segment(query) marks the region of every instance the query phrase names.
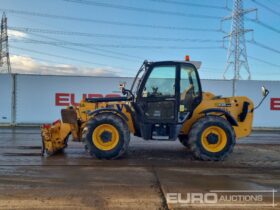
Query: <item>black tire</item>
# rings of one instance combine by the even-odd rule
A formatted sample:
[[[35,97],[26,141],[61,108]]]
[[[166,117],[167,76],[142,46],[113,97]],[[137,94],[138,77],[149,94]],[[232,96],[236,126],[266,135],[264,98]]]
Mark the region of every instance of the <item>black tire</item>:
[[[188,143],[189,139],[188,135],[179,135],[178,138],[180,143],[187,148],[189,148],[189,144]]]
[[[115,114],[111,113],[102,113],[97,115],[91,120],[87,123],[88,131],[85,141],[87,150],[91,156],[94,156],[99,159],[116,159],[124,155],[127,151],[130,140],[130,134],[127,123],[120,117]],[[93,131],[94,133],[95,128],[103,124],[109,124],[115,127],[116,128],[119,135],[119,139],[117,145],[113,148],[109,150],[102,150],[97,147],[94,143],[92,139]]]
[[[188,143],[191,151],[196,159],[205,160],[216,161],[223,160],[232,152],[236,142],[235,137],[235,133],[233,128],[231,124],[225,119],[221,117],[217,116],[207,116],[200,119],[193,125],[189,134],[189,141]],[[202,141],[203,138],[202,135],[205,130],[211,126],[215,126],[220,128],[225,132],[226,140],[225,146],[219,151],[215,152],[211,152],[204,147]]]

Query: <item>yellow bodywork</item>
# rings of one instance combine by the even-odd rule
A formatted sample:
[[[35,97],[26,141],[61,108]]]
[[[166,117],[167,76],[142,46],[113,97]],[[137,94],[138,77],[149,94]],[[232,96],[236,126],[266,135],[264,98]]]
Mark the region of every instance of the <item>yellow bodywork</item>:
[[[66,147],[68,137],[71,133],[74,141],[83,141],[83,131],[87,123],[91,118],[89,113],[97,109],[108,107],[118,109],[128,118],[127,122],[129,129],[132,134],[135,134],[135,126],[133,122],[133,118],[124,104],[130,106],[130,102],[97,102],[95,103],[82,101],[78,107],[68,107],[67,110],[75,111],[79,122],[71,123],[73,124],[64,123],[60,121],[52,125],[42,126],[41,131],[43,144],[48,154],[51,154]],[[251,133],[252,128],[253,114],[250,110],[253,110],[253,103],[248,97],[236,97],[220,98],[208,92],[203,94],[202,101],[195,109],[192,114],[191,118],[184,123],[181,130],[181,134],[188,134],[193,124],[206,115],[202,111],[212,108],[218,108],[227,111],[237,122],[238,126],[233,126],[235,133],[236,139],[247,136]],[[243,108],[243,102],[249,102],[248,112],[246,118],[242,123],[239,119],[239,116]],[[223,139],[223,133],[213,128],[217,134]],[[222,147],[223,145],[222,140],[217,147]],[[213,115],[221,115],[221,113],[210,113]],[[103,146],[98,141],[96,145]],[[208,149],[213,150],[218,149],[213,147]]]
[[[203,99],[202,101],[197,107],[194,111],[192,117],[184,123],[184,124],[181,131],[182,133],[187,134],[190,130],[193,124],[200,118],[205,116],[206,115],[201,113],[201,112],[207,109],[213,108],[217,108],[222,109],[230,113],[233,118],[237,121],[238,125],[239,126],[233,126],[235,133],[237,139],[240,138],[248,136],[251,132],[252,128],[253,117],[253,113],[249,111],[251,110],[252,110],[254,105],[252,101],[248,98],[244,96],[240,97],[216,98],[215,97],[212,93],[206,92],[208,93],[203,93]],[[242,111],[244,102],[249,102],[250,104],[248,108],[248,111],[246,119],[242,122],[240,121],[238,116]],[[210,113],[213,114],[220,115],[220,113]]]
[[[43,154],[45,150],[50,155],[66,147],[69,135],[71,134],[73,141],[83,141],[83,131],[87,123],[90,118],[90,113],[95,110],[98,109],[109,107],[117,109],[117,105],[123,104],[123,102],[117,102],[119,103],[113,102],[107,103],[103,102],[99,103],[93,103],[82,100],[79,106],[75,107],[68,107],[67,110],[75,111],[75,112],[80,123],[76,122],[71,124],[67,123],[63,123],[63,122],[59,120],[52,124],[48,124],[41,126],[41,132],[43,148],[42,153]],[[129,113],[124,109],[121,111],[126,115],[127,115],[130,120],[129,127],[131,132],[134,132],[134,127],[132,123],[132,119]]]
[[[43,150],[47,150],[45,151],[49,154],[53,154],[53,153],[66,147],[69,134],[70,134],[71,128],[70,124],[61,123],[60,121],[51,126],[47,126],[45,125],[41,127],[41,132],[43,144]]]

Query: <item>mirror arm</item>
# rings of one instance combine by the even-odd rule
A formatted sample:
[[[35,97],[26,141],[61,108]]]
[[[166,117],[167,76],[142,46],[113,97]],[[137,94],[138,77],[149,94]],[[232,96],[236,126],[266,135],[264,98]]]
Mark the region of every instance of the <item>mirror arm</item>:
[[[269,94],[269,90],[266,89],[265,95],[264,95],[262,99],[256,107],[252,108],[251,112],[254,112],[254,110],[258,109],[266,98]]]
[[[131,95],[132,99],[131,99],[133,102],[135,97],[131,90],[123,88],[122,89],[122,93],[123,95],[127,95],[129,93]]]

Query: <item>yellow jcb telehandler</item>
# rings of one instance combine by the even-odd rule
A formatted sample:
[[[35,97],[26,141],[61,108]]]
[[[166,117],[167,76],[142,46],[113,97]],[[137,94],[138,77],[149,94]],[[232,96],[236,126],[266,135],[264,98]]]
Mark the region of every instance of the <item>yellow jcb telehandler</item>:
[[[62,119],[50,124],[45,124],[41,128],[43,147],[42,152],[51,155],[67,147],[68,138],[72,135],[73,141],[85,142],[85,147],[91,155],[100,159],[115,159],[121,156],[127,151],[131,135],[141,137],[146,140],[174,141],[178,138],[183,145],[189,148],[195,158],[202,160],[222,160],[232,152],[237,139],[248,136],[251,132],[254,108],[253,102],[248,98],[243,96],[229,97],[216,96],[208,91],[203,93],[197,69],[201,66],[201,62],[187,60],[183,61],[169,61],[151,62],[145,61],[139,70],[130,89],[126,89],[124,84],[120,85],[124,97],[104,98],[89,98],[81,101],[79,106],[66,108],[61,111]],[[269,92],[263,87],[263,101]]]

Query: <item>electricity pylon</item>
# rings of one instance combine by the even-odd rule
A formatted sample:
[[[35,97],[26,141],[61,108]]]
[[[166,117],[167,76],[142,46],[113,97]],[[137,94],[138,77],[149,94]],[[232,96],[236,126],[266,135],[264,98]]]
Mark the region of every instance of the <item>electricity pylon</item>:
[[[229,43],[227,55],[227,61],[225,70],[223,76],[226,80],[226,74],[232,67],[233,71],[233,95],[235,95],[235,84],[237,80],[244,78],[241,72],[244,69],[246,72],[247,79],[250,80],[251,78],[251,74],[249,66],[247,57],[246,44],[245,33],[252,31],[252,29],[244,29],[244,15],[251,12],[258,10],[254,9],[243,10],[243,0],[233,0],[233,8],[232,13],[229,17],[225,17],[222,21],[231,20],[231,32],[223,38],[229,38]]]
[[[5,13],[4,11],[1,21],[1,28],[0,53],[0,73],[11,73],[11,69],[9,53],[8,37],[7,22],[7,18]]]

